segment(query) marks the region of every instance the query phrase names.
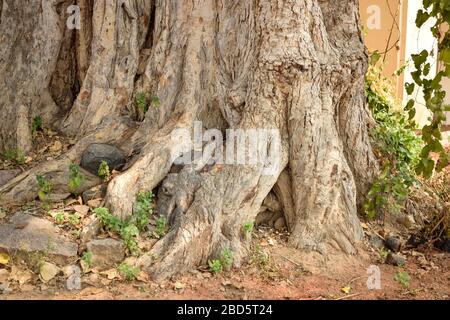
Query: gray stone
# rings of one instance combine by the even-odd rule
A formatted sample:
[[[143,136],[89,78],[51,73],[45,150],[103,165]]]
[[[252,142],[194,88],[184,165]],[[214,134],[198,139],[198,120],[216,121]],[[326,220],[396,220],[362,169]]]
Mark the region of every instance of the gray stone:
[[[8,294],[12,293],[13,290],[10,288],[8,283],[4,283],[0,284],[0,293],[3,294],[7,295]]]
[[[374,234],[372,234],[369,239],[369,241],[370,245],[376,248],[381,249],[383,246],[384,248],[384,243],[383,239],[381,239],[378,235]]]
[[[83,152],[81,162],[81,167],[93,174],[97,175],[99,167],[102,161],[107,161],[110,171],[119,169],[127,162],[122,152],[116,147],[111,145],[105,144],[92,144]]]
[[[58,229],[49,221],[29,215],[20,213],[16,213],[7,224],[0,225],[0,248],[9,252],[21,251],[26,253],[41,252],[59,261],[65,262],[69,259],[77,257],[78,245],[72,242],[64,236],[58,234]]]
[[[387,237],[385,243],[386,247],[394,252],[397,252],[401,250],[402,245],[402,241],[398,238],[392,236],[388,236],[390,237]]]
[[[276,211],[278,212],[274,212],[273,215],[270,220],[268,224],[271,227],[275,228],[275,224],[279,219],[284,217],[283,213],[280,211]]]
[[[125,257],[125,246],[122,241],[117,240],[110,238],[100,239],[90,241],[87,245],[87,251],[92,253],[92,267],[96,267],[100,269],[107,269],[113,267],[117,264],[123,261]]]
[[[268,210],[261,212],[256,216],[255,223],[256,226],[268,224],[272,218],[274,214],[274,213]]]
[[[286,222],[284,217],[280,217],[275,221],[274,226],[274,228],[278,231],[282,231],[284,230],[286,226]]]
[[[0,170],[0,186],[2,186],[4,185],[21,173],[21,170],[13,169],[11,170]]]
[[[67,266],[62,270],[64,274],[67,279],[66,282],[66,286],[69,291],[81,290],[82,287],[81,282],[81,270],[78,266],[74,265],[70,265],[72,266]]]
[[[87,205],[88,201],[101,198],[104,198],[106,194],[106,189],[107,189],[105,185],[100,185],[102,186],[96,186],[90,189],[83,192],[82,197],[83,203]]]
[[[396,266],[401,266],[405,265],[406,262],[406,258],[398,254],[397,254],[390,252],[389,252],[386,259],[386,263],[389,264]]]
[[[94,216],[89,216],[84,223],[86,225],[84,225],[80,234],[80,238],[83,243],[85,243],[93,239],[98,233],[101,227],[101,222],[98,218]]]

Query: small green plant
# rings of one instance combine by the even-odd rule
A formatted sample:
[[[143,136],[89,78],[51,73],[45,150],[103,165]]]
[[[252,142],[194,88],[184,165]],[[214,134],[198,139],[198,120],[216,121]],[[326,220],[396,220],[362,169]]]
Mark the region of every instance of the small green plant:
[[[249,240],[253,232],[254,226],[254,222],[250,221],[243,224],[243,229],[244,235],[247,240]]]
[[[63,224],[65,221],[65,217],[64,213],[60,212],[56,214],[55,219],[56,224]]]
[[[210,260],[208,263],[210,272],[214,274],[218,274],[218,273],[222,272],[223,268],[221,261],[217,259],[213,260]]]
[[[12,161],[15,160],[16,154],[16,152],[11,150],[8,150],[6,151],[1,154],[4,159],[8,161]]]
[[[401,103],[396,99],[391,81],[382,74],[383,66],[379,61],[381,55],[375,51],[371,56],[369,70],[366,76],[366,95],[369,107],[376,122],[375,128],[370,132],[374,149],[381,163],[381,173],[372,185],[368,193],[364,208],[366,216],[371,220],[381,213],[392,212],[399,212],[403,207],[411,188],[416,181],[415,168],[419,160],[421,145],[420,138],[416,136],[415,131],[408,120],[407,116],[402,112]]]
[[[158,237],[156,238],[160,238],[165,235],[167,228],[167,220],[165,216],[161,216],[156,220],[156,224],[155,235]]]
[[[135,101],[137,108],[141,110],[144,114],[145,113],[148,111],[148,107],[147,98],[144,92],[138,92],[136,96]]]
[[[125,243],[125,244],[130,251],[133,255],[138,255],[140,252],[140,250],[136,239],[139,235],[139,231],[137,227],[135,225],[131,224],[125,223],[123,227],[121,229],[119,233],[119,234]]]
[[[17,150],[15,159],[16,163],[20,165],[24,165],[26,162],[26,157],[24,152],[23,151],[19,149],[20,150]]]
[[[151,99],[151,104],[154,108],[158,108],[160,105],[160,101],[159,97],[155,96],[152,96]]]
[[[68,216],[68,220],[71,225],[76,226],[80,224],[81,220],[81,215],[79,213],[76,213],[72,214]]]
[[[98,176],[105,181],[106,181],[109,179],[110,175],[110,170],[107,162],[106,161],[102,161],[99,167],[98,172]]]
[[[139,275],[140,271],[141,272],[139,268],[137,267],[130,266],[129,264],[123,263],[122,264],[117,267],[119,268],[117,268],[120,274],[128,281],[132,281],[136,279]]]
[[[394,280],[400,283],[405,289],[409,288],[411,279],[408,273],[403,271],[398,271],[394,277]]]
[[[69,181],[68,185],[71,192],[74,193],[79,189],[82,184],[84,180],[84,176],[81,172],[81,169],[79,165],[75,164],[71,164],[69,167]]]
[[[87,251],[85,252],[84,252],[81,258],[84,263],[89,267],[91,267],[93,262],[92,261],[93,257],[93,253],[88,251]]]
[[[233,253],[231,249],[227,247],[227,248],[222,249],[220,257],[220,261],[225,270],[230,270],[232,266],[234,257],[233,258]]]
[[[139,231],[143,231],[147,227],[149,223],[149,216],[153,214],[154,201],[154,197],[153,192],[150,191],[146,192],[138,192],[137,199],[133,215],[131,218],[131,223],[135,224]]]
[[[38,184],[39,188],[38,194],[39,200],[41,200],[43,204],[42,205],[43,209],[47,211],[50,207],[50,202],[48,197],[50,193],[52,190],[52,186],[48,180],[43,176],[38,175],[37,177],[36,175],[36,180]]]
[[[24,165],[26,162],[26,158],[25,153],[20,149],[16,149],[18,150],[10,150],[6,151],[0,155],[6,160],[9,161],[14,162],[19,165]]]
[[[139,229],[133,224],[128,221],[119,219],[119,218],[111,214],[108,209],[104,208],[98,208],[94,210],[94,214],[100,219],[104,227],[109,231],[114,232],[120,236],[129,250],[133,255],[138,255],[140,251],[136,239],[139,235]]]
[[[251,257],[250,262],[253,264],[257,264],[260,268],[264,269],[269,265],[270,259],[268,254],[262,250],[260,246],[258,245],[257,245],[254,253]]]
[[[32,136],[35,137],[38,131],[42,130],[42,122],[43,124],[42,117],[39,115],[35,117],[32,122]]]
[[[79,237],[80,239],[81,230],[79,229],[73,229],[75,230],[71,230],[70,233],[73,237],[78,239]]]
[[[384,263],[386,260],[389,252],[385,248],[381,248],[379,252],[381,262]]]
[[[112,215],[107,208],[100,207],[102,208],[98,208],[94,209],[94,214],[99,218],[103,225],[108,231],[112,231],[118,233],[120,233],[120,229],[122,228],[123,224],[122,220],[121,220],[116,216]]]
[[[48,196],[52,189],[52,187],[49,181],[43,176],[38,175],[36,178],[38,185],[39,189],[38,194],[39,199],[43,202],[46,203],[48,202]]]

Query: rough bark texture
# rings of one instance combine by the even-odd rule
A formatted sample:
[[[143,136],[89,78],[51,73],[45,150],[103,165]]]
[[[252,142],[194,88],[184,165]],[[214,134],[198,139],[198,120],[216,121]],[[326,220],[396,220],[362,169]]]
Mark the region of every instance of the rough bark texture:
[[[61,28],[60,16],[51,5],[52,1],[35,1],[48,10],[44,20],[34,17],[37,30],[21,20],[25,8],[11,11],[16,2],[4,0],[0,28],[0,36],[7,45],[0,48],[0,105],[7,115],[8,126],[1,126],[0,146],[31,148],[29,138],[18,129],[29,128],[29,114],[34,107],[36,92],[47,93],[51,89],[59,110],[65,113],[61,128],[65,134],[77,137],[78,142],[65,156],[24,173],[0,189],[4,201],[27,201],[35,196],[36,184],[34,177],[37,173],[53,178],[71,162],[77,162],[84,149],[92,142],[114,143],[125,151],[129,160],[124,172],[109,183],[106,202],[114,214],[125,217],[131,213],[137,192],[158,188],[161,213],[167,216],[171,224],[168,234],[138,260],[156,277],[162,278],[206,262],[228,246],[234,253],[234,262],[237,267],[247,252],[247,244],[242,229],[243,224],[254,220],[266,196],[273,188],[283,208],[288,227],[292,231],[291,244],[302,249],[326,252],[330,249],[353,253],[362,233],[356,211],[377,169],[368,138],[369,115],[365,107],[364,88],[367,55],[360,34],[357,1],[287,0],[248,1],[172,0],[77,1],[82,11],[81,28],[75,35]],[[186,140],[174,140],[171,135],[175,129],[194,130],[195,121],[201,121],[204,129],[276,129],[280,133],[279,166],[271,175],[264,174],[263,164],[231,165],[207,163],[208,157],[195,165],[173,166],[174,155],[200,148]],[[13,25],[28,29],[36,41],[14,42]],[[14,58],[17,51],[47,55],[48,59],[21,60]],[[136,97],[144,93],[150,107],[145,116],[134,104]],[[18,85],[23,88],[19,95],[13,96]],[[160,104],[153,103],[151,97],[159,97]],[[45,33],[47,38],[39,40],[39,32]],[[266,150],[277,142],[271,139]],[[30,78],[24,72],[37,75]],[[59,26],[51,30],[44,27]]]
[[[25,4],[19,1],[5,0],[2,4],[0,31],[0,109],[2,113],[2,119],[0,127],[0,150],[5,151],[14,151],[19,150],[25,153],[31,149],[31,138],[30,125],[33,118],[37,115],[41,115],[47,123],[52,123],[58,111],[58,108],[51,97],[49,90],[49,84],[56,65],[61,44],[63,31],[65,24],[61,22],[59,10],[65,3],[47,0],[37,1],[29,1]]]

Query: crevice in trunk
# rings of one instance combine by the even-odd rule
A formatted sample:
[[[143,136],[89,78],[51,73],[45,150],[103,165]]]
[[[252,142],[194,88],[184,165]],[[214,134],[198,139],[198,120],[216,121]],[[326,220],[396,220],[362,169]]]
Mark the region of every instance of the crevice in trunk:
[[[0,23],[1,25],[2,16],[3,4],[3,0],[0,0]]]
[[[50,93],[53,99],[59,108],[59,114],[58,119],[61,119],[71,108],[79,92],[79,84],[77,72],[76,53],[76,30],[72,30],[66,27],[66,22],[69,17],[67,10],[69,6],[74,4],[74,1],[59,4],[60,19],[60,23],[64,25],[62,38],[55,70],[52,75],[49,87]],[[58,123],[45,124],[53,127],[58,128]]]

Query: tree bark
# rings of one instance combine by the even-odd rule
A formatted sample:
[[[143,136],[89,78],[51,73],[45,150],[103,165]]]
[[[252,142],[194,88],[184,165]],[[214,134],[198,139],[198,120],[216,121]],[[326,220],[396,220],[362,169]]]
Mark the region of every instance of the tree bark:
[[[66,134],[77,137],[78,142],[68,153],[50,164],[45,163],[23,174],[0,189],[4,201],[26,201],[32,199],[37,187],[33,177],[38,173],[53,177],[59,169],[79,160],[82,152],[92,142],[109,142],[121,147],[129,158],[126,170],[109,183],[106,202],[113,213],[121,217],[130,215],[138,191],[160,189],[161,213],[171,221],[169,233],[138,260],[157,278],[163,278],[201,264],[218,255],[224,247],[234,252],[234,264],[239,267],[247,253],[248,245],[241,226],[254,220],[266,196],[273,188],[283,207],[291,234],[290,243],[297,248],[325,253],[334,250],[353,254],[362,234],[356,210],[377,171],[377,166],[368,138],[369,114],[365,106],[364,80],[367,64],[367,56],[359,30],[358,1],[290,0],[244,1],[198,0],[194,1],[162,0],[78,1],[82,12],[82,29],[77,31],[73,42],[61,28],[50,30],[46,40],[22,43],[22,50],[33,52],[40,48],[50,55],[51,67],[45,69],[58,85],[51,86],[49,81],[30,82],[24,78],[23,70],[11,56],[15,49],[10,45],[0,50],[0,75],[7,75],[13,85],[0,87],[5,97],[12,97],[13,87],[20,85],[47,93],[49,86],[55,92],[71,91],[76,99],[69,109],[70,94],[64,99],[56,99],[58,109],[66,112],[60,129]],[[217,129],[225,136],[225,129],[271,129],[279,132],[279,165],[272,174],[266,174],[263,163],[232,165],[204,161],[174,170],[174,155],[199,150],[188,140],[173,140],[175,129],[195,130],[196,121],[201,121],[203,129]],[[8,26],[20,24],[19,15],[3,4],[0,36],[13,44]],[[23,145],[24,136],[12,125],[1,129],[1,148]],[[150,102],[152,97],[159,97],[160,104],[151,103],[144,119],[133,101],[142,92]],[[0,100],[10,119],[19,117],[17,105],[30,106],[15,98]],[[71,73],[58,68],[58,56],[69,62]],[[55,23],[60,17],[54,13],[47,18]],[[264,152],[276,144],[277,140],[270,140]],[[19,97],[33,97],[29,90]],[[26,62],[25,68],[34,68],[33,62]],[[217,141],[208,141],[207,146],[217,145]],[[79,93],[74,87],[75,82],[80,84]]]
[[[52,75],[55,69],[61,44],[64,25],[60,18],[60,7],[64,4],[49,0],[21,2],[17,1],[3,0],[0,30],[1,45],[0,50],[0,108],[2,112],[2,119],[0,129],[0,151],[15,151],[28,152],[31,148],[31,134],[30,127],[32,119],[37,115],[41,115],[46,123],[53,123],[59,110],[50,94],[49,87]]]

